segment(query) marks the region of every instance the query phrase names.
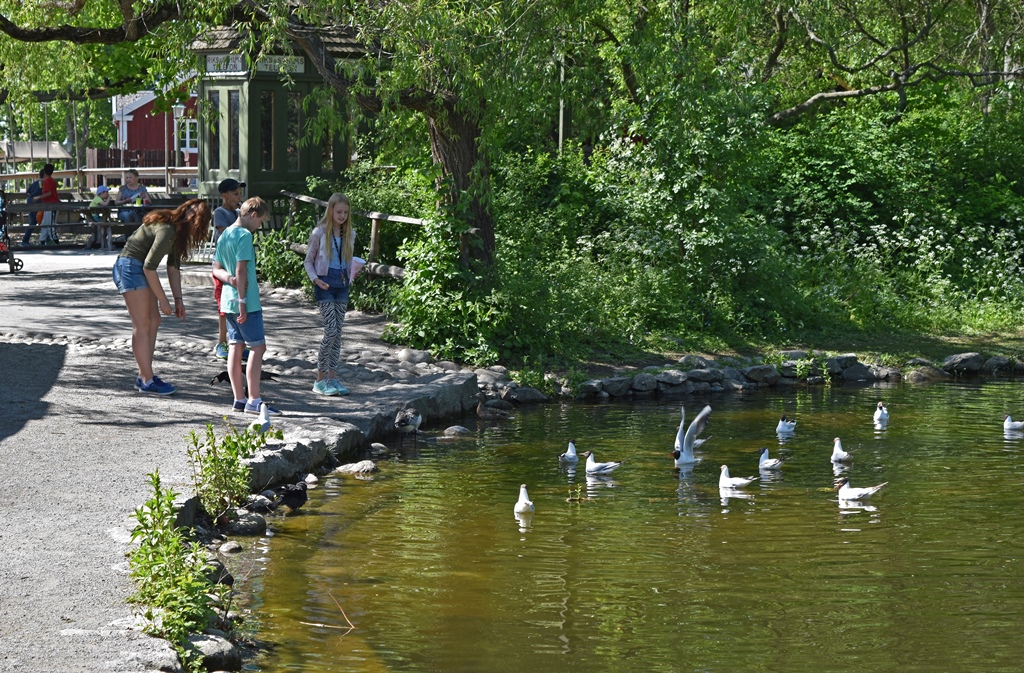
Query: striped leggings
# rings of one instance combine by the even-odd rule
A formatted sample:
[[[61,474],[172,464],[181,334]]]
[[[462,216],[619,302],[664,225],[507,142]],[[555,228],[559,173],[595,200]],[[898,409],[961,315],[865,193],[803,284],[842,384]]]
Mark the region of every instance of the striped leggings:
[[[317,361],[317,367],[320,372],[337,372],[340,366],[340,357],[342,329],[347,307],[347,303],[331,302],[318,302],[318,308],[324,327],[324,334],[319,349]]]

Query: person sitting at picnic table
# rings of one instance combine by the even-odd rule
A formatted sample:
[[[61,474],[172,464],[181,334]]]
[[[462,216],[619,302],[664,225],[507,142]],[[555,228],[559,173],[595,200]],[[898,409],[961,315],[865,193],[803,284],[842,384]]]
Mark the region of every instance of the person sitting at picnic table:
[[[109,212],[105,215],[92,210],[89,214],[90,219],[95,222],[94,231],[86,243],[86,250],[95,246],[109,249],[111,245],[110,237],[111,231],[109,224],[97,224],[109,218]],[[96,195],[89,203],[90,208],[101,208],[113,206],[113,196],[106,185],[99,185],[96,190]]]
[[[119,206],[128,205],[150,205],[150,200],[146,187],[140,183],[138,170],[129,168],[125,175],[125,183],[120,188],[114,204]],[[119,220],[124,223],[136,223],[142,221],[142,211],[129,208],[121,208],[118,213]]]

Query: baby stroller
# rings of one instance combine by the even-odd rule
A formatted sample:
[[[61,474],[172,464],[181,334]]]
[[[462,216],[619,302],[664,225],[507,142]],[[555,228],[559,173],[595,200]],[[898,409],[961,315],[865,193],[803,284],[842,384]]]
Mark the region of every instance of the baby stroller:
[[[0,264],[7,263],[12,274],[23,269],[23,261],[15,258],[14,252],[11,248],[11,241],[8,229],[8,214],[6,208],[6,193],[0,189]]]

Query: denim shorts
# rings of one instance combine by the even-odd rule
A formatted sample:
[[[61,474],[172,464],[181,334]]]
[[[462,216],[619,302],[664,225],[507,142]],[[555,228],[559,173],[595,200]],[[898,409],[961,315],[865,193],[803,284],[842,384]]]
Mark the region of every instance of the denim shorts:
[[[123,294],[127,292],[142,289],[149,289],[149,284],[144,272],[143,262],[130,257],[118,257],[112,271],[113,279],[120,293]]]
[[[349,285],[347,276],[342,269],[329,268],[327,275],[317,277],[328,284],[329,288],[325,290],[315,285],[314,286],[315,301],[318,303],[326,302],[347,304],[349,300]]]
[[[225,314],[228,344],[235,344],[243,343],[250,348],[265,345],[265,337],[262,311],[247,313],[246,321],[242,323],[237,322],[238,314],[229,313]]]

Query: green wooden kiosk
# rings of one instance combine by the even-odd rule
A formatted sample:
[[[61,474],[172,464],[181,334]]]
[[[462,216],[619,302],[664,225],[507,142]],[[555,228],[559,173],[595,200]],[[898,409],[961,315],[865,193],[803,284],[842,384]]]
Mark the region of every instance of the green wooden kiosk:
[[[308,136],[308,121],[317,113],[311,109],[304,109],[304,103],[322,79],[307,57],[301,53],[267,56],[250,68],[244,56],[236,51],[242,38],[234,28],[219,28],[207,34],[194,48],[205,58],[207,72],[198,85],[198,98],[211,113],[200,125],[198,189],[200,195],[216,201],[219,197],[217,186],[222,179],[231,178],[246,183],[245,196],[261,196],[269,200],[277,197],[282,189],[304,193],[307,176],[333,177],[347,166],[351,152],[346,138],[339,133],[315,145]],[[335,36],[325,42],[335,58],[357,58],[363,53],[354,37]]]

